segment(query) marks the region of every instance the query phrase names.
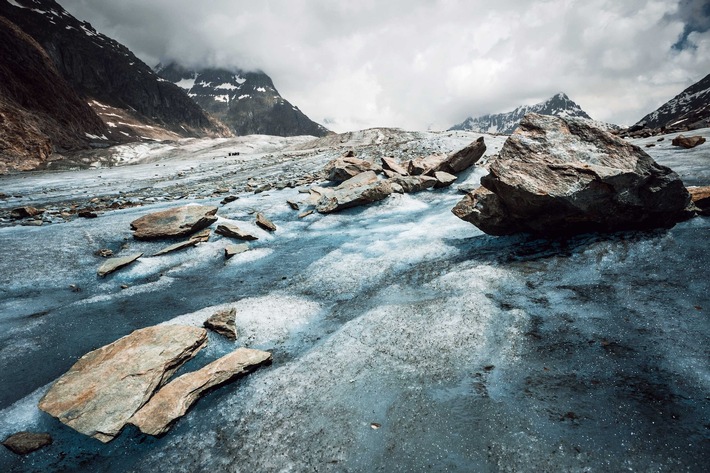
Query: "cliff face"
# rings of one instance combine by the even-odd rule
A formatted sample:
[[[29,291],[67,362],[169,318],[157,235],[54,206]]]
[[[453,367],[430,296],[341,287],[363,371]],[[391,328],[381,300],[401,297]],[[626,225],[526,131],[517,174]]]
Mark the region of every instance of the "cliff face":
[[[263,72],[251,72],[214,68],[191,70],[173,63],[168,65],[158,65],[156,71],[161,77],[183,88],[192,99],[204,109],[223,122],[237,135],[260,134],[283,136],[311,135],[321,137],[331,133],[326,128],[313,121],[300,110],[281,96],[270,77]]]
[[[87,99],[94,99],[105,105],[131,111],[146,123],[157,125],[183,136],[225,135],[229,132],[200,108],[177,86],[161,79],[144,63],[123,45],[97,32],[86,22],[78,21],[53,0],[0,0],[0,13],[18,26],[42,46],[61,74],[79,95]]]
[[[0,114],[0,173],[16,170],[27,170],[35,168],[48,160],[54,151],[70,150],[88,147],[92,137],[104,136],[108,129],[101,120],[79,96],[57,70],[53,62],[40,45],[17,26],[0,15]]]

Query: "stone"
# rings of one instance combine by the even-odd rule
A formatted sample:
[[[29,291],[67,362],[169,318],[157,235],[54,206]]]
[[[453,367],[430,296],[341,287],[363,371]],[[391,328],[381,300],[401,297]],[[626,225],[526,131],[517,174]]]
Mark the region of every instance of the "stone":
[[[525,116],[513,135],[508,138],[499,154],[490,161],[489,174],[480,179],[483,187],[466,196],[452,211],[456,216],[472,223],[485,232],[494,235],[502,235],[525,232],[543,235],[573,234],[594,231],[610,231],[671,226],[689,216],[688,207],[690,197],[677,174],[668,168],[658,164],[640,148],[581,120],[531,114]]]
[[[187,373],[170,382],[161,389],[131,418],[130,423],[139,428],[145,434],[156,436],[161,435],[168,431],[173,422],[184,415],[191,406],[207,391],[227,383],[254,370],[260,366],[271,361],[271,353],[259,350],[244,348],[239,348],[233,352],[220,358],[197,371]]]
[[[11,210],[10,214],[11,218],[15,219],[19,219],[33,217],[38,215],[42,213],[39,209],[29,206],[25,206],[23,207],[19,207]]]
[[[179,242],[164,248],[153,254],[153,256],[159,256],[176,251],[186,248],[195,246],[200,242],[195,239],[190,239],[185,241]]]
[[[329,181],[338,182],[345,181],[363,172],[374,169],[371,163],[367,161],[353,157],[341,157],[329,162],[324,169],[327,173]]]
[[[694,136],[686,137],[682,135],[679,135],[673,139],[671,143],[674,146],[683,147],[681,148],[689,149],[693,148],[702,144],[706,141],[704,137],[698,135]]]
[[[192,235],[191,235],[190,239],[191,241],[195,241],[198,243],[208,242],[212,231],[208,228],[207,228]]]
[[[238,198],[239,197],[232,195],[228,195],[230,196],[226,196],[220,203],[220,204],[225,205],[232,202],[236,201]]]
[[[300,208],[299,204],[296,202],[291,200],[287,200],[287,204],[289,205],[292,210],[299,210]]]
[[[77,215],[82,218],[92,219],[93,218],[97,218],[99,215],[95,212],[91,210],[85,209],[79,211]]]
[[[228,237],[237,239],[250,241],[257,240],[258,237],[242,229],[235,225],[227,224],[221,224],[216,227],[215,233]]]
[[[710,216],[710,186],[705,186],[701,187],[691,187],[687,188],[691,196],[692,203],[697,207],[699,215]]]
[[[222,335],[231,340],[236,340],[237,336],[238,336],[235,323],[236,313],[236,309],[233,308],[217,311],[204,322],[204,327]]]
[[[408,175],[408,170],[393,157],[382,157],[381,159],[383,171],[390,171],[400,175],[404,176]]]
[[[181,237],[189,235],[205,228],[217,221],[216,213],[218,207],[197,205],[187,205],[145,215],[131,222],[131,227],[134,231],[134,238],[144,240]]]
[[[441,171],[436,171],[433,176],[437,181],[433,188],[442,188],[447,187],[457,180],[456,176],[447,172]]]
[[[410,160],[407,164],[407,170],[409,175],[421,175],[426,174],[439,166],[446,158],[446,154],[433,154],[426,157]]]
[[[107,275],[132,263],[141,257],[144,253],[135,253],[127,256],[112,258],[107,259],[99,268],[97,271],[98,276],[103,277]]]
[[[48,445],[52,444],[53,440],[50,434],[46,433],[36,433],[23,431],[14,434],[5,439],[2,444],[14,453],[21,455],[28,454]]]
[[[381,200],[392,194],[393,190],[389,180],[378,180],[374,171],[366,171],[344,182],[340,185],[334,188],[321,188],[322,195],[316,206],[316,210],[320,213],[329,213],[347,208],[364,205]]]
[[[244,252],[249,250],[249,245],[245,243],[243,244],[230,244],[225,246],[224,253],[225,259],[229,259],[236,255]]]
[[[77,431],[106,443],[116,437],[128,421],[173,374],[207,344],[207,332],[204,328],[174,325],[162,325],[140,329],[112,343],[84,355],[65,374],[60,377],[39,402],[39,408]]]
[[[102,248],[94,252],[94,255],[101,257],[106,258],[113,256],[114,252],[110,249],[104,248]]]
[[[428,174],[432,175],[439,170],[450,174],[456,174],[472,166],[482,157],[486,150],[485,141],[483,137],[479,137],[478,139],[466,147],[447,156],[445,160],[431,170]]]
[[[255,220],[256,225],[265,230],[272,232],[277,230],[277,228],[273,222],[272,222],[261,213],[257,213],[256,216],[256,222]]]
[[[303,212],[299,214],[298,213],[298,218],[304,218],[309,215],[313,214],[314,210],[313,209],[309,209],[309,210]]]
[[[422,175],[415,176],[402,176],[391,178],[392,183],[400,186],[404,193],[411,193],[423,191],[423,190],[434,187],[439,182],[433,177]]]

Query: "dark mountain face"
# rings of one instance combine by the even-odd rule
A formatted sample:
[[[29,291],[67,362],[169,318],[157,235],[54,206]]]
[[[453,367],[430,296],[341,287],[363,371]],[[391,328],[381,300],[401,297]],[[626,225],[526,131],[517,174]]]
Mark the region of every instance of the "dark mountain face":
[[[449,130],[460,130],[473,131],[483,133],[492,133],[511,134],[519,124],[521,119],[528,113],[536,113],[544,115],[552,115],[564,118],[581,118],[590,119],[592,118],[564,93],[560,93],[543,102],[529,106],[520,106],[511,112],[491,115],[490,114],[475,118],[469,117],[465,121],[450,128]]]
[[[126,47],[94,30],[89,23],[77,20],[53,0],[0,0],[0,13],[18,26],[42,46],[61,74],[79,95],[87,99],[93,99],[105,105],[130,111],[145,123],[157,124],[182,136],[222,135],[228,132],[210,117],[175,85],[162,80],[144,63],[137,58]]]
[[[190,70],[174,63],[166,66],[158,65],[156,71],[162,78],[182,87],[197,104],[227,125],[237,135],[260,134],[286,136],[311,135],[320,137],[330,133],[327,129],[311,120],[296,107],[280,96],[269,76],[262,72],[231,71],[223,69],[212,69]]]
[[[690,130],[710,126],[710,74],[692,85],[675,97],[667,102],[655,111],[642,118],[633,128],[644,126],[648,128],[664,128],[668,130]]]
[[[0,114],[0,173],[16,170],[27,170],[35,168],[48,160],[53,152],[86,148],[92,140],[105,135],[108,131],[105,124],[77,94],[57,70],[54,64],[40,45],[9,20],[0,15]]]

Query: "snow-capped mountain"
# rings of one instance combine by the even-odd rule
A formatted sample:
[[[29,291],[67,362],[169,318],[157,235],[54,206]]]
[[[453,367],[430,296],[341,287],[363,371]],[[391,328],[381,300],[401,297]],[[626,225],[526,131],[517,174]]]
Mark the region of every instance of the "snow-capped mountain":
[[[508,113],[490,114],[475,118],[470,117],[461,123],[450,128],[449,130],[458,130],[473,131],[483,133],[492,133],[511,134],[515,129],[524,115],[531,112],[546,115],[552,115],[565,118],[574,117],[578,118],[591,119],[587,113],[564,93],[558,93],[546,101],[533,105],[528,105],[520,106]]]
[[[647,128],[665,128],[671,130],[688,130],[706,127],[710,126],[710,74],[709,74],[651,113],[642,118],[634,127],[643,126]]]
[[[191,70],[174,63],[165,65],[159,64],[154,71],[164,79],[174,83],[183,89],[197,104],[227,125],[236,135],[260,134],[284,136],[310,135],[325,136],[330,132],[324,127],[312,121],[296,107],[283,98],[276,89],[270,77],[262,72],[250,72],[212,68]]]

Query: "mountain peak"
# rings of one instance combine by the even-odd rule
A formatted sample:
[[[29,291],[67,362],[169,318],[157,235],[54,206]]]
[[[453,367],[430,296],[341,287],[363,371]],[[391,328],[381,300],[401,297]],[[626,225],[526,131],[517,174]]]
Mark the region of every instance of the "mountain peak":
[[[450,128],[449,130],[462,130],[475,131],[483,133],[492,133],[511,134],[515,129],[524,115],[532,112],[544,115],[552,115],[567,118],[577,118],[592,119],[580,106],[573,101],[563,92],[559,92],[545,101],[532,105],[526,105],[520,106],[510,112],[497,114],[490,114],[475,118],[469,117],[465,121]]]
[[[710,126],[710,74],[709,74],[664,104],[653,112],[643,117],[635,126],[644,126],[648,128],[662,128],[682,130],[686,129],[690,130]]]

